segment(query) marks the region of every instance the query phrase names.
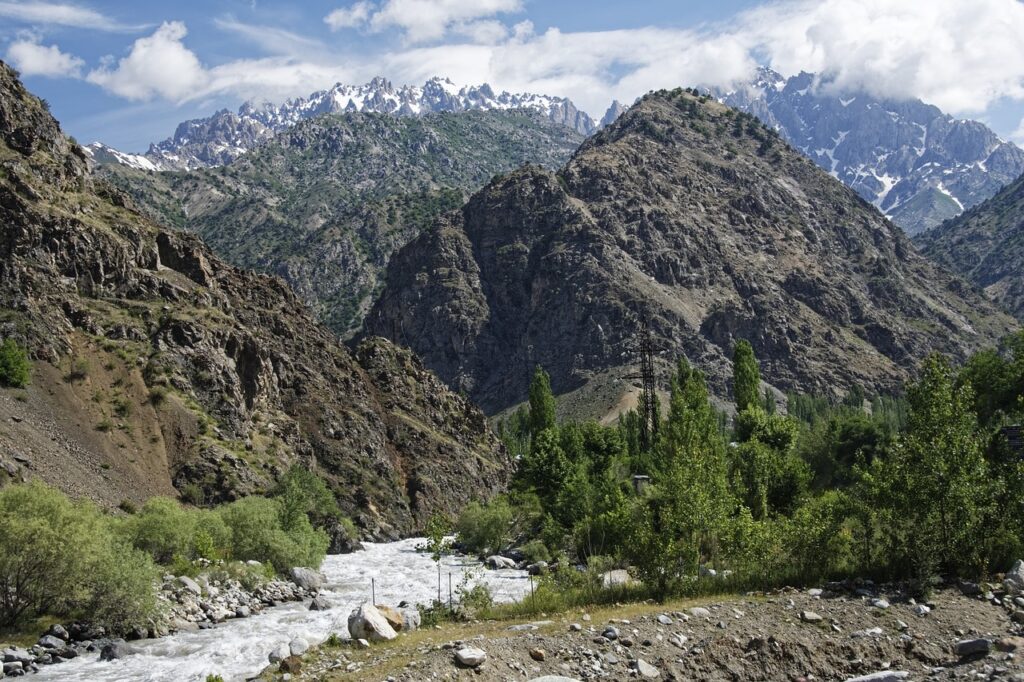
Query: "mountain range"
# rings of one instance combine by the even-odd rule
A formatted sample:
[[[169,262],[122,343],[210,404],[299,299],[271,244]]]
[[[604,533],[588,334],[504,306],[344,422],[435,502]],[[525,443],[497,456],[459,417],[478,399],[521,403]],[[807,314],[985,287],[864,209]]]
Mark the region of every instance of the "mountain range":
[[[888,216],[909,234],[917,234],[984,201],[1024,172],[1024,151],[1009,142],[1002,141],[993,131],[978,121],[956,119],[919,100],[883,100],[864,93],[840,93],[827,78],[805,72],[789,78],[763,67],[749,85],[729,91],[716,90],[712,93],[724,103],[754,115],[779,132],[783,138]]]
[[[384,113],[399,116],[421,116],[429,113],[525,109],[536,113],[586,136],[614,118],[622,106],[614,102],[600,123],[565,98],[525,93],[496,92],[488,85],[458,87],[449,80],[437,77],[430,79],[421,87],[407,85],[396,87],[386,79],[378,76],[365,85],[354,86],[338,83],[330,89],[316,92],[307,97],[291,99],[282,104],[245,102],[236,113],[225,109],[209,117],[180,123],[173,136],[151,146],[145,154],[127,154],[97,142],[86,147],[97,160],[117,162],[141,170],[190,170],[227,164],[266,140],[304,120],[324,114],[362,112]]]
[[[346,337],[358,329],[381,285],[381,274],[392,253],[433,222],[443,212],[457,208],[494,175],[530,162],[557,169],[583,141],[582,135],[536,111],[517,109],[435,113],[412,117],[362,112],[323,115],[301,121],[224,167],[186,172],[146,172],[118,164],[98,164],[95,173],[128,192],[152,216],[161,223],[194,231],[232,264],[282,276],[325,323]]]
[[[181,495],[193,503],[223,501],[266,491],[293,464],[320,475],[367,537],[394,538],[419,531],[434,512],[455,513],[467,503],[503,489],[512,468],[508,456],[477,408],[445,387],[412,353],[377,338],[349,348],[312,317],[283,280],[240,270],[221,261],[193,234],[160,226],[137,210],[129,196],[90,174],[85,151],[66,137],[40,100],[26,91],[11,68],[0,62],[0,336],[26,347],[34,360],[30,384],[24,391],[0,391],[0,479],[39,477],[75,495],[95,498],[110,507],[139,502],[155,494]]]
[[[554,390],[592,416],[619,412],[635,398],[639,331],[645,323],[651,329],[662,377],[677,356],[706,371],[714,394],[728,396],[732,349],[738,338],[750,340],[761,363],[763,377],[772,388],[837,396],[858,385],[870,392],[896,391],[927,353],[938,350],[957,358],[996,341],[1017,324],[967,284],[921,257],[905,234],[864,200],[792,148],[752,116],[691,92],[680,90],[647,95],[612,124],[589,138],[558,173],[531,166],[500,177],[396,253],[388,268],[385,288],[365,323],[365,331],[410,347],[453,388],[464,392],[491,414],[523,401],[534,366],[548,369]]]

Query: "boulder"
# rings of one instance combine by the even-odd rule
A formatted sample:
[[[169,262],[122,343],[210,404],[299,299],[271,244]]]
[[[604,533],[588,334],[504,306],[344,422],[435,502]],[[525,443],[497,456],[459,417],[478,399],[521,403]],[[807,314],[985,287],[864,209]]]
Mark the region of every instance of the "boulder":
[[[672,618],[665,614],[660,614],[657,618],[658,623],[662,625],[671,626],[674,622]]]
[[[324,611],[330,609],[330,604],[324,596],[318,595],[312,599],[309,608],[310,611]]]
[[[321,589],[323,580],[320,573],[312,569],[303,567],[292,567],[289,577],[295,584],[304,589],[311,592],[317,592]]]
[[[492,555],[486,558],[485,563],[489,568],[496,569],[516,569],[516,563],[512,559],[498,555]]]
[[[711,618],[711,612],[707,608],[701,607],[694,607],[689,610],[690,615],[696,618]]]
[[[201,596],[202,590],[199,584],[191,578],[187,576],[179,576],[176,581],[186,590],[197,596]]]
[[[284,673],[293,674],[291,675],[297,674],[301,671],[302,665],[301,659],[297,656],[292,655],[286,658],[279,663],[279,670]]]
[[[405,620],[403,615],[398,609],[382,604],[376,604],[376,608],[389,624],[397,633],[404,629]]]
[[[397,633],[387,620],[373,604],[364,603],[350,613],[348,620],[349,635],[354,639],[366,639],[370,641],[384,641],[393,639],[397,637]]]
[[[296,637],[290,641],[288,646],[291,656],[300,656],[309,650],[309,644],[304,638]]]
[[[21,661],[3,662],[2,669],[3,674],[15,676],[23,674],[24,667]]]
[[[70,635],[67,629],[62,624],[53,624],[46,633],[58,638],[66,642],[70,640]]]
[[[886,600],[882,598],[876,598],[871,601],[871,606],[876,608],[883,609],[887,609],[890,607],[890,603]]]
[[[627,570],[623,569],[616,569],[601,574],[602,584],[604,588],[611,588],[627,586],[636,582],[629,574]]]
[[[660,671],[654,666],[646,662],[641,659],[637,659],[635,663],[635,668],[640,677],[650,679],[654,679],[660,677]]]
[[[121,639],[115,639],[106,643],[102,648],[100,654],[100,660],[105,661],[111,661],[126,657],[132,653],[132,650],[125,640]]]
[[[932,610],[927,605],[923,604],[916,604],[913,610],[915,614],[920,617],[926,616]]]
[[[529,651],[530,657],[535,661],[539,662],[543,662],[546,657],[546,652],[542,649],[538,648],[534,648]]]
[[[10,648],[4,650],[1,658],[4,663],[17,662],[27,665],[30,664],[35,660],[31,653],[26,650],[18,648]]]
[[[822,616],[812,611],[803,611],[799,613],[800,620],[809,623],[817,623],[823,620]]]
[[[418,609],[414,608],[406,608],[402,610],[403,620],[403,629],[407,632],[411,632],[419,628],[421,624],[421,615]]]
[[[986,654],[992,649],[993,641],[985,638],[979,638],[975,639],[967,639],[958,641],[954,646],[954,651],[958,656],[965,657],[981,654]]]
[[[1008,592],[1015,594],[1024,591],[1024,560],[1017,560],[1005,577],[1004,582],[1004,586]]]
[[[463,647],[455,651],[455,659],[461,665],[468,667],[475,667],[479,666],[485,662],[487,658],[486,652],[476,647]]]
[[[531,575],[536,576],[546,574],[549,566],[547,562],[543,561],[539,561],[531,565],[527,566],[527,572]]]
[[[48,634],[41,637],[38,641],[38,645],[46,649],[61,649],[65,647],[65,641],[57,637]]]
[[[1024,651],[1024,637],[1018,636],[1007,636],[995,642],[995,647],[998,651],[1011,653],[1010,652]]]
[[[268,659],[270,663],[278,663],[289,657],[291,653],[289,644],[285,643],[279,643],[268,655]]]

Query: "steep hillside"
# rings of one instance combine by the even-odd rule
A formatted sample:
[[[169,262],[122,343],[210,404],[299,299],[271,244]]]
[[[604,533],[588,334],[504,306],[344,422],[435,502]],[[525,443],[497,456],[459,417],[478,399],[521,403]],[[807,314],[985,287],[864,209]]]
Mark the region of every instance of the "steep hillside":
[[[304,121],[226,167],[183,173],[152,173],[115,164],[100,165],[95,172],[132,194],[138,203],[164,222],[198,232],[215,251],[233,264],[282,276],[329,326],[345,336],[357,329],[380,286],[380,275],[392,253],[446,211],[462,206],[465,198],[495,175],[532,161],[555,169],[565,162],[584,138],[538,113],[518,111],[477,111],[409,117],[356,113],[322,116]]]
[[[787,79],[769,69],[761,69],[751,85],[729,92],[715,92],[727,104],[756,115],[770,127],[777,129],[783,138],[882,211],[911,235],[936,225],[985,200],[1024,171],[1024,151],[1002,140],[982,122],[956,119],[919,100],[887,101],[862,93],[838,93],[819,75],[803,73]]]
[[[522,399],[534,364],[546,366],[558,393],[589,388],[593,414],[618,404],[637,375],[637,336],[642,318],[648,318],[663,364],[682,354],[709,373],[714,392],[726,395],[732,347],[738,337],[751,340],[762,363],[764,378],[778,389],[839,393],[856,384],[872,390],[896,390],[923,355],[936,349],[959,357],[998,338],[1015,324],[960,280],[946,274],[918,254],[904,234],[859,197],[780,140],[753,117],[679,90],[648,95],[609,127],[588,140],[558,174],[530,166],[497,179],[393,257],[384,292],[365,322],[368,331],[410,346],[454,388],[465,391],[491,414]]]
[[[960,216],[918,236],[916,240],[924,253],[940,264],[963,276],[985,290],[988,295],[1008,310],[1019,320],[1024,321],[1024,174],[990,199]]]
[[[281,280],[229,267],[210,252],[196,236],[165,229],[139,214],[126,196],[89,176],[84,151],[68,140],[37,98],[27,93],[8,66],[0,64],[0,335],[27,346],[35,360],[31,385],[24,391],[0,390],[0,476],[37,476],[110,505],[181,490],[191,500],[217,501],[263,491],[293,462],[311,468],[328,481],[342,505],[372,537],[413,533],[434,510],[456,510],[472,497],[487,495],[503,487],[511,464],[477,408],[444,388],[411,354],[381,339],[368,339],[352,353],[310,316]]]

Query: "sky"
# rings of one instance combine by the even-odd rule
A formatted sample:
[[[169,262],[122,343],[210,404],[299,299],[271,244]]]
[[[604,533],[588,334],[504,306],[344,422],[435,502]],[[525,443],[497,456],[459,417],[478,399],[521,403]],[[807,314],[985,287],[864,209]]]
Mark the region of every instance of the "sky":
[[[84,143],[99,140],[125,151],[144,151],[150,143],[171,136],[177,123],[251,100],[278,102],[341,83],[361,84],[380,74],[396,84],[421,84],[432,76],[448,77],[461,86],[490,83],[494,89],[565,96],[597,119],[614,98],[628,104],[649,90],[682,86],[725,86],[744,82],[760,63],[790,76],[803,70],[828,74],[837,88],[898,99],[920,98],[955,116],[983,120],[1004,138],[1024,143],[1024,0],[622,0],[318,0],[299,3],[262,0],[180,0],[176,2],[0,0],[0,58],[18,68],[29,89],[47,100],[66,131]]]

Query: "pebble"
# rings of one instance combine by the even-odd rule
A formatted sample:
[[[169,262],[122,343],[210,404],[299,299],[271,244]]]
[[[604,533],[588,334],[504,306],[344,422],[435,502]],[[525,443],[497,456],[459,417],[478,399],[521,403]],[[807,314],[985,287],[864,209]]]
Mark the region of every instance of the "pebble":
[[[805,622],[810,623],[815,623],[820,622],[824,619],[820,615],[815,612],[811,611],[802,611],[799,615],[800,619]]]
[[[915,614],[920,617],[925,616],[930,613],[931,609],[927,605],[923,604],[917,604],[913,610]]]
[[[653,679],[660,677],[660,672],[657,668],[641,659],[637,659],[635,663],[635,668],[640,676],[644,678]]]
[[[871,606],[877,608],[882,609],[886,609],[890,608],[890,604],[887,600],[880,598],[876,598],[871,601]]]
[[[663,625],[670,626],[674,624],[674,622],[672,618],[664,614],[662,614],[657,617],[658,622]]]
[[[689,610],[689,614],[696,618],[711,618],[711,612],[707,608],[701,607],[694,607]]]
[[[455,660],[462,665],[469,667],[476,667],[483,664],[487,658],[486,652],[476,647],[464,647],[455,652]]]
[[[529,651],[529,654],[532,659],[539,662],[543,662],[546,658],[546,654],[544,650],[539,648],[534,648]]]

